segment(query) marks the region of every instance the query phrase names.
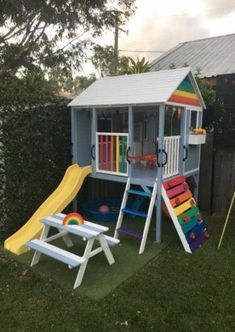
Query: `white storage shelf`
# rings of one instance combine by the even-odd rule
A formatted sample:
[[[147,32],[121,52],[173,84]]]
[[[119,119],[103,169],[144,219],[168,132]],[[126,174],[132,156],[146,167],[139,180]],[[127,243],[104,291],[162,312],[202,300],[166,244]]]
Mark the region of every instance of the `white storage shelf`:
[[[188,144],[190,145],[194,145],[205,144],[206,140],[206,135],[204,134],[190,134],[188,138]]]

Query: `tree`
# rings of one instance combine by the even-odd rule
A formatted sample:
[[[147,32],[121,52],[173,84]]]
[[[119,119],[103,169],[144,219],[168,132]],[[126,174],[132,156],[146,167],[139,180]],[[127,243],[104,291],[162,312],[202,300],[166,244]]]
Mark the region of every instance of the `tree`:
[[[80,93],[84,90],[96,80],[96,77],[94,73],[93,73],[88,76],[76,76],[73,82],[73,91],[75,94],[79,94]]]
[[[99,73],[100,76],[103,77],[109,75],[115,75],[114,68],[114,47],[110,45],[104,47],[100,45],[96,45],[94,48],[94,55],[93,55],[91,60],[94,66]],[[129,64],[129,59],[123,56],[118,58],[117,74],[124,74],[128,72]]]
[[[131,57],[127,58],[130,60],[131,66],[129,68],[128,73],[131,74],[135,74],[140,73],[149,72],[151,68],[151,66],[149,62],[145,60],[145,57],[144,57],[141,59],[140,60],[137,56],[137,60],[135,62]]]
[[[215,126],[217,126],[218,119],[221,109],[220,107],[216,107],[216,92],[210,85],[207,79],[205,78],[201,78],[201,72],[200,68],[197,68],[195,72],[195,77],[199,88],[207,108],[205,112],[204,111],[203,121],[203,125],[208,131],[213,130],[214,130]]]
[[[111,27],[114,23],[109,7],[110,1],[106,0],[72,0],[68,1],[54,0],[0,0],[0,61],[0,78],[1,80],[10,75],[16,74],[19,70],[24,71],[24,70],[37,71],[43,64],[43,68],[50,67],[66,61],[71,61],[71,55],[76,61],[76,65],[80,64],[80,57],[84,52],[82,42],[84,42],[86,33],[92,36],[96,36],[101,34],[104,27]],[[133,13],[134,0],[115,0],[111,3],[117,6],[123,12],[122,19],[125,20]],[[59,43],[65,39],[69,42],[63,47],[59,47]],[[73,44],[73,48],[67,51],[67,46]]]

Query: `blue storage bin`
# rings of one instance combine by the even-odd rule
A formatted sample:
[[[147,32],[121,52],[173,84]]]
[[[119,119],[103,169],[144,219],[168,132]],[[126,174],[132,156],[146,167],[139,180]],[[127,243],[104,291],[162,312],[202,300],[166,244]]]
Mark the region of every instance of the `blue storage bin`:
[[[90,220],[100,222],[116,222],[117,220],[121,204],[121,198],[111,198],[109,199],[96,199],[90,200],[86,202],[82,205],[83,213],[87,220]],[[109,212],[100,212],[99,209],[101,205],[105,205],[109,207]]]

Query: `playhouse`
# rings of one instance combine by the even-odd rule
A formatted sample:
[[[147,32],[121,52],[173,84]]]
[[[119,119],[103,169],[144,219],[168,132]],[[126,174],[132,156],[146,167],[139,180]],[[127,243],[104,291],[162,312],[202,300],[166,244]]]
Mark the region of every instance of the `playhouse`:
[[[132,236],[140,241],[139,254],[144,253],[154,209],[156,205],[156,242],[161,243],[162,223],[162,202],[171,218],[185,251],[191,253],[201,246],[208,237],[207,226],[201,217],[196,203],[200,162],[201,144],[205,143],[205,131],[200,128],[202,123],[202,111],[205,106],[196,82],[189,68],[182,68],[141,74],[107,77],[98,80],[71,102],[71,113],[73,156],[73,165],[69,166],[60,184],[38,208],[28,221],[15,233],[5,240],[4,248],[19,256],[30,248],[35,250],[31,265],[37,264],[42,253],[79,270],[73,288],[80,286],[89,259],[100,252],[104,253],[109,264],[114,264],[114,259],[108,246],[119,244],[122,236]],[[70,202],[74,200],[74,211],[76,211],[76,196],[88,174],[93,179],[126,183],[113,238],[102,233],[108,232],[108,227],[85,220],[79,215],[71,220],[71,213],[67,216],[61,213]],[[68,249],[73,245],[70,234],[87,241],[84,252],[81,257],[50,242],[62,237]],[[128,227],[129,215],[137,217],[142,230]],[[94,241],[101,246],[93,248]],[[59,232],[50,234],[51,228]],[[189,185],[189,177],[194,184]],[[136,217],[134,224],[136,228]]]
[[[92,172],[91,177],[110,181],[117,181],[127,183],[118,219],[115,237],[123,233],[139,238],[141,242],[139,253],[144,251],[154,205],[157,209],[156,218],[156,242],[161,242],[161,207],[163,198],[185,250],[191,252],[203,243],[205,236],[204,227],[193,245],[187,240],[188,232],[196,225],[195,217],[198,212],[196,205],[198,186],[201,144],[205,143],[206,136],[204,131],[200,129],[202,125],[202,112],[205,105],[195,79],[189,67],[130,75],[101,78],[95,82],[70,103],[71,109],[72,142],[73,162],[83,166],[92,165]],[[145,219],[143,234],[141,234],[123,227],[123,218],[125,213],[135,214]],[[133,211],[125,206],[130,194],[149,198],[149,207],[147,213],[140,212],[137,205]],[[192,195],[189,190],[186,179],[190,177],[194,180],[194,191]],[[185,225],[180,224],[187,221],[187,233],[184,229]],[[135,190],[137,185],[142,190]]]

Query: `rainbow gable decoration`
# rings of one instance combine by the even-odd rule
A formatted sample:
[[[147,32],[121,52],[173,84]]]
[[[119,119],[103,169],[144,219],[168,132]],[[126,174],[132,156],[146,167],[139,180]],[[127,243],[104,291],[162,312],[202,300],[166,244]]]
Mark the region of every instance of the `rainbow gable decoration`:
[[[187,76],[178,87],[168,101],[181,104],[185,104],[197,106],[200,106],[200,102],[198,97],[196,93],[195,92],[189,77]]]
[[[84,224],[84,218],[78,213],[77,213],[73,212],[75,213],[70,213],[65,216],[63,220],[63,225],[80,225]]]

